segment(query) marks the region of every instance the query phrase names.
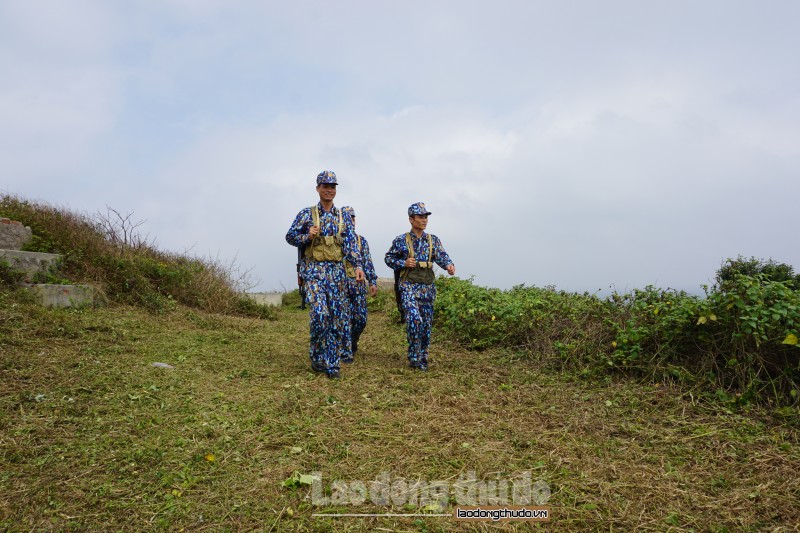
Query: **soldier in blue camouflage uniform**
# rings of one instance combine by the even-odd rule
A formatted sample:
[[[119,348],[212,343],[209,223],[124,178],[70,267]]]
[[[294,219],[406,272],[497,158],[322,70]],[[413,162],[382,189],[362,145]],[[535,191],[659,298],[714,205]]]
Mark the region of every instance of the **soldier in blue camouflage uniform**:
[[[367,283],[355,281],[355,270],[349,262],[344,263],[348,279],[348,295],[351,312],[351,351],[353,356],[357,353],[359,339],[366,326],[367,320],[367,292],[373,297],[377,294],[377,276],[375,272],[367,240],[362,235],[356,235],[357,245],[365,274]],[[356,216],[353,208],[349,206],[344,206],[341,211],[348,213],[353,221],[354,227],[356,223]],[[342,359],[346,363],[352,362],[352,357],[348,360]]]
[[[436,294],[434,282],[433,264],[435,263],[448,272],[451,276],[455,274],[455,267],[437,236],[425,233],[429,212],[421,201],[408,207],[408,213],[411,231],[395,238],[385,257],[385,264],[395,270],[401,270],[399,287],[403,314],[406,322],[409,366],[422,371],[428,371],[428,348],[430,340],[433,316],[433,305]]]
[[[323,171],[318,175],[316,188],[320,200],[316,205],[300,211],[286,234],[287,243],[305,249],[300,266],[300,275],[306,286],[306,302],[309,306],[310,324],[310,343],[309,352],[312,370],[323,373],[332,378],[338,378],[340,372],[339,359],[351,357],[349,335],[350,307],[347,295],[347,280],[343,259],[347,259],[354,267],[356,281],[363,281],[365,277],[357,247],[353,223],[349,215],[334,207],[337,182],[335,172]]]

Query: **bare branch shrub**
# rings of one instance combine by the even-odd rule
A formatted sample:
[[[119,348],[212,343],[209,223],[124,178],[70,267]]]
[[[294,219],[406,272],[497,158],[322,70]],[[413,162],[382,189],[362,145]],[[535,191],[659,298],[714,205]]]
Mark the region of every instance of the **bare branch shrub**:
[[[98,212],[93,215],[93,220],[106,239],[117,251],[120,255],[124,254],[127,250],[143,250],[149,248],[154,248],[154,243],[149,242],[149,234],[142,236],[138,230],[146,221],[144,220],[132,221],[133,212],[123,214],[119,211],[107,205],[105,213]]]

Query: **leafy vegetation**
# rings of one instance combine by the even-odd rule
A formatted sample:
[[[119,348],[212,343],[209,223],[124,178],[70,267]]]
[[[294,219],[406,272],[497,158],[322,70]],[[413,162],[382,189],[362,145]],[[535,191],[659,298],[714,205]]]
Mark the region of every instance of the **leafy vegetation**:
[[[594,354],[597,348],[610,333],[604,329],[604,320],[609,314],[609,306],[597,297],[533,287],[519,286],[507,291],[476,286],[469,280],[442,277],[437,280],[436,320],[437,327],[448,332],[468,347],[476,349],[503,347],[526,350],[540,358],[565,367],[578,364]]]
[[[507,291],[479,287],[466,280],[440,278],[437,282],[438,292],[436,319],[448,336],[473,349],[496,347],[523,349],[531,356],[560,368],[569,368],[593,375],[617,371],[657,379],[673,379],[735,404],[769,403],[782,407],[798,404],[798,383],[800,379],[800,292],[795,287],[791,268],[772,261],[756,263],[730,260],[719,270],[716,285],[707,288],[704,299],[678,291],[649,287],[604,299],[591,295],[520,286]]]
[[[773,259],[765,260],[752,257],[748,259],[740,255],[735,259],[727,259],[717,273],[717,282],[723,284],[735,281],[738,275],[752,276],[761,275],[765,280],[784,282],[790,287],[800,290],[800,274],[795,275],[793,266],[774,261]]]

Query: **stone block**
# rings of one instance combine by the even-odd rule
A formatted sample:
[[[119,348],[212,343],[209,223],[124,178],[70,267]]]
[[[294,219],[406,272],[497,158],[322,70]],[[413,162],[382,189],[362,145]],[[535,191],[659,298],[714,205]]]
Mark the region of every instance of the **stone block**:
[[[11,220],[7,218],[0,218],[0,250],[20,250],[25,244],[31,240],[32,236],[32,229],[23,225],[20,222]]]
[[[31,280],[37,273],[45,274],[52,269],[56,268],[61,255],[36,252],[28,252],[13,250],[0,249],[0,260],[5,260],[12,268],[25,272],[27,282]]]
[[[34,284],[30,285],[25,285],[34,295],[35,299],[43,306],[60,308],[69,307],[81,307],[95,305],[102,303],[95,288],[88,285],[68,285],[46,284]]]

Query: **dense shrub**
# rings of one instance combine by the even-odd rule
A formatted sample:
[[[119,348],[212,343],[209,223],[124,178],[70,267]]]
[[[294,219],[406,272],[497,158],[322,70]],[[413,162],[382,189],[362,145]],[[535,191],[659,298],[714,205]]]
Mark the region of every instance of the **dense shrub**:
[[[797,399],[797,385],[800,381],[800,350],[798,344],[800,333],[800,291],[794,289],[792,281],[771,281],[766,273],[753,276],[737,274],[734,279],[710,290],[705,301],[707,308],[698,318],[698,324],[704,330],[699,337],[706,352],[715,356],[716,367],[727,382],[731,382],[747,396],[764,393],[777,397],[788,394]]]
[[[479,349],[500,346],[522,349],[562,364],[569,364],[576,360],[596,355],[604,344],[611,345],[610,330],[605,323],[610,311],[608,304],[595,296],[520,285],[508,291],[478,287],[468,280],[441,277],[436,280],[438,296],[435,309],[437,330],[442,331],[472,348]]]
[[[578,368],[584,373],[619,371],[660,379],[669,378],[702,388],[732,402],[762,401],[783,404],[797,403],[800,377],[800,350],[797,343],[800,335],[800,291],[794,290],[791,281],[772,281],[765,272],[749,276],[737,273],[722,284],[707,288],[703,298],[672,290],[661,290],[651,286],[625,294],[615,294],[604,300],[593,295],[519,286],[507,291],[477,287],[468,280],[439,278],[437,282],[438,297],[436,309],[437,331],[474,349],[502,346],[524,350],[532,356],[565,367]]]
[[[735,259],[727,259],[717,272],[716,276],[717,284],[722,287],[727,283],[735,282],[737,275],[754,276],[762,274],[767,281],[775,281],[786,282],[788,286],[792,287],[796,289],[800,289],[800,274],[796,275],[792,266],[769,259],[770,260],[757,259],[754,257],[747,259],[740,255]]]
[[[680,291],[658,289],[648,285],[644,290],[636,289],[629,293],[621,294],[615,293],[609,299],[614,311],[607,322],[613,331],[612,352],[604,362],[610,367],[647,372],[660,370],[666,366],[675,377],[680,377],[674,364],[679,363],[681,354],[693,352],[696,345],[695,324],[702,303],[700,299]]]

